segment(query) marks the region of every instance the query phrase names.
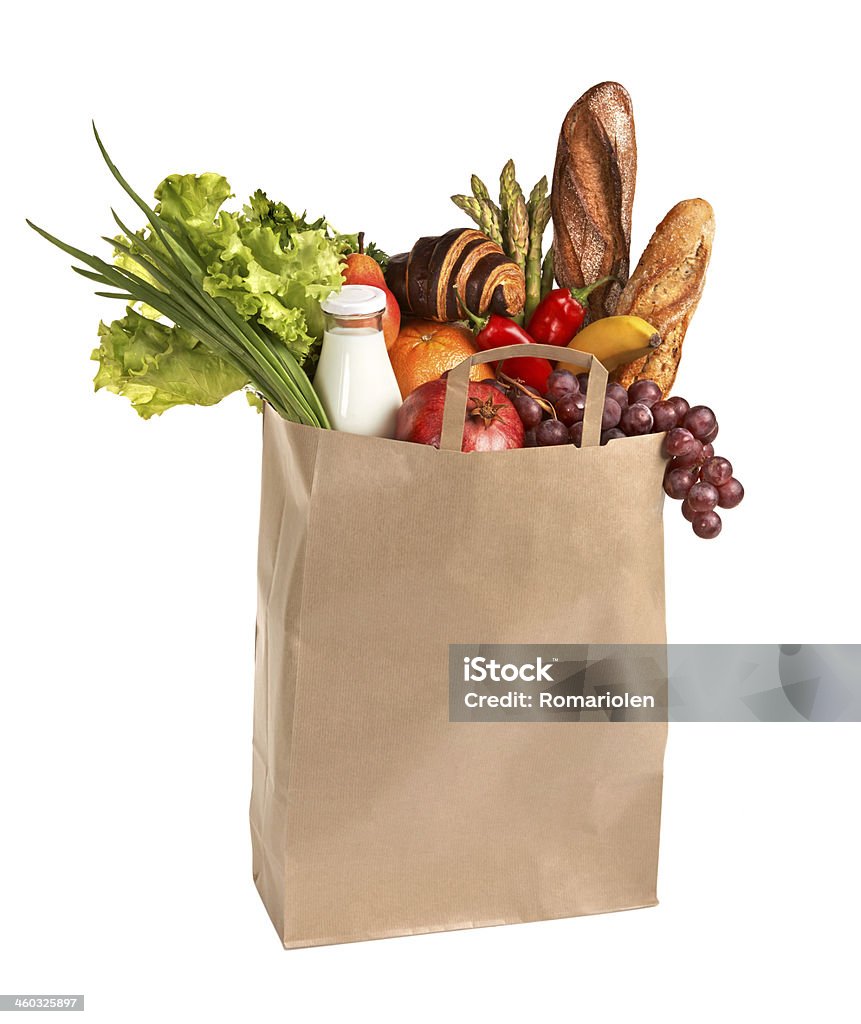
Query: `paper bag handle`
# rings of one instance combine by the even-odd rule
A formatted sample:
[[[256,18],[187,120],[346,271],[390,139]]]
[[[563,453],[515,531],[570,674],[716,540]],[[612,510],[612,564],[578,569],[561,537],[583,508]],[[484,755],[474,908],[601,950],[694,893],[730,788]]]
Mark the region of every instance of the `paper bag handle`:
[[[595,356],[565,347],[540,344],[519,344],[477,352],[454,367],[448,373],[440,445],[440,450],[461,451],[466,412],[470,369],[474,366],[516,357],[535,356],[555,361],[562,360],[581,366],[589,372],[581,447],[591,447],[600,445],[601,425],[608,372]]]

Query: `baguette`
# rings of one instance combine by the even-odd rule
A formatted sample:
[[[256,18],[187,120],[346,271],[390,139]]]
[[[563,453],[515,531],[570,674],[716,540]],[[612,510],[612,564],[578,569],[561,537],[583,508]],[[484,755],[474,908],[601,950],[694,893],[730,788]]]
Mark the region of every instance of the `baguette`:
[[[635,186],[637,154],[631,99],[626,90],[618,83],[605,82],[587,91],[567,113],[561,129],[554,171],[551,200],[554,229],[553,257],[557,281],[564,287],[582,287],[609,275],[618,281],[597,289],[588,297],[588,308],[593,319],[613,314],[622,288],[627,280],[630,264],[631,219]]]
[[[701,199],[691,199],[680,202],[672,208],[657,227],[634,272],[621,294],[617,307],[617,314],[640,316],[655,328],[662,338],[662,345],[652,353],[617,369],[611,377],[626,388],[639,379],[649,379],[658,383],[665,398],[673,386],[682,352],[684,337],[703,290],[714,237],[714,213],[709,203]]]

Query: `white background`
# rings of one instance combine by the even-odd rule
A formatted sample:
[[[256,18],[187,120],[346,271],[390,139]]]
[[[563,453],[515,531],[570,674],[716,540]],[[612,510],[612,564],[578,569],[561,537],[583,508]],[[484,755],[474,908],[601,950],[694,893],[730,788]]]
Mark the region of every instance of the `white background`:
[[[101,163],[88,126],[93,116],[116,162],[144,194],[169,172],[221,170],[242,198],[255,188],[368,235],[391,252],[463,222],[447,196],[466,189],[471,170],[492,181],[510,154],[525,187],[552,168],[559,125],[570,104],[593,82],[616,77],[633,93],[640,147],[633,257],[674,202],[700,194],[715,205],[718,231],[706,293],[688,336],[677,392],[715,407],[723,425],[717,448],[732,459],[749,493],[714,543],[697,541],[673,504],[666,518],[669,635],[674,642],[849,642],[858,639],[857,382],[856,52],[844,4],[791,5],[697,4],[528,5],[408,4],[28,4],[5,15],[2,243],[3,317],[3,657],[0,705],[0,992],[85,992],[91,1021],[569,1020],[857,1020],[858,820],[858,726],[675,726],[668,747],[659,908],[602,917],[283,953],[251,883],[248,814],[260,422],[239,397],[211,410],[181,409],[145,424],[118,397],[90,392],[96,321],[122,312],[68,270],[69,260],[24,228],[25,214],[92,252],[112,229],[108,206],[132,212]]]

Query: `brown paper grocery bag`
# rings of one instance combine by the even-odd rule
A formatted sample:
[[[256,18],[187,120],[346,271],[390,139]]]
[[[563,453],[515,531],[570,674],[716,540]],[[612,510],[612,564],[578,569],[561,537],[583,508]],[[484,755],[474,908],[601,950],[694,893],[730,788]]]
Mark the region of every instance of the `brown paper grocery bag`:
[[[447,648],[456,643],[665,643],[662,516],[663,434],[598,443],[606,370],[593,360],[582,446],[465,454],[460,451],[469,365],[524,353],[517,347],[479,354],[450,372],[442,449],[294,425],[265,409],[251,818],[255,883],[285,947],[296,947],[605,912],[654,905],[665,729],[661,723],[450,723]],[[559,355],[545,346],[529,346],[534,355]]]

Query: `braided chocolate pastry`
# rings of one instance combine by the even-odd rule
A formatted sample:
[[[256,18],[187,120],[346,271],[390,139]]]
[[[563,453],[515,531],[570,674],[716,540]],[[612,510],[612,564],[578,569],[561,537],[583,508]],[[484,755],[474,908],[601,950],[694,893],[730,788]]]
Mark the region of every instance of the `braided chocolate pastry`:
[[[455,293],[455,288],[471,312],[480,315],[495,313],[511,317],[521,312],[525,302],[525,277],[519,267],[505,255],[501,247],[479,231],[467,228],[457,228],[440,235],[420,238],[409,253],[402,253],[391,257],[386,274],[386,282],[399,304],[402,311],[419,317],[445,322],[461,319],[464,315]]]

